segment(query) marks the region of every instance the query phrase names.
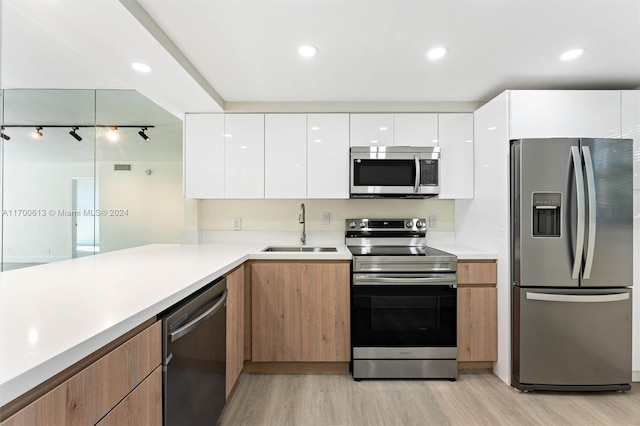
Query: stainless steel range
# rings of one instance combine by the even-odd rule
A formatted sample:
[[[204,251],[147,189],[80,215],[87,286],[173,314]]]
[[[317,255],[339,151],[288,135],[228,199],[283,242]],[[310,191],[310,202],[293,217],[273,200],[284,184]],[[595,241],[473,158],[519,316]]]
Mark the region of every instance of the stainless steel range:
[[[456,313],[457,259],[454,255],[428,247],[426,243],[426,219],[360,219],[346,219],[346,244],[353,255],[351,297],[352,370],[354,379],[375,378],[442,378],[455,379],[457,375]]]

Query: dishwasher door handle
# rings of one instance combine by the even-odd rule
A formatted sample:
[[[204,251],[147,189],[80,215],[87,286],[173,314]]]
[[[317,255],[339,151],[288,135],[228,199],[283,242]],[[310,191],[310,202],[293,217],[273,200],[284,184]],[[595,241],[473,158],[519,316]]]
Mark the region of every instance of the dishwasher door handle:
[[[174,342],[185,335],[195,328],[199,326],[202,322],[206,320],[216,313],[217,311],[223,307],[225,302],[227,298],[227,290],[225,289],[221,296],[215,304],[210,308],[192,321],[186,324],[173,332],[169,333],[169,341]]]

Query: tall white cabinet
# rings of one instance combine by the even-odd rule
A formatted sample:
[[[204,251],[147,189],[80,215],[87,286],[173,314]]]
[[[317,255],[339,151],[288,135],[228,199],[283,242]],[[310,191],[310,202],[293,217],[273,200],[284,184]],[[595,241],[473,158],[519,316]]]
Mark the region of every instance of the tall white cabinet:
[[[640,91],[612,91],[506,91],[483,106],[474,113],[475,188],[473,200],[457,200],[455,206],[456,244],[498,252],[498,360],[495,366],[495,372],[505,383],[510,383],[511,367],[509,240],[509,139],[540,137],[632,137],[636,140],[634,153],[638,153],[638,131],[640,127]],[[634,211],[634,255],[634,286],[634,293],[640,292],[640,204],[636,180]],[[634,381],[640,380],[640,298],[634,296],[633,329],[634,346],[633,359]],[[638,159],[636,154],[635,173],[638,173]]]

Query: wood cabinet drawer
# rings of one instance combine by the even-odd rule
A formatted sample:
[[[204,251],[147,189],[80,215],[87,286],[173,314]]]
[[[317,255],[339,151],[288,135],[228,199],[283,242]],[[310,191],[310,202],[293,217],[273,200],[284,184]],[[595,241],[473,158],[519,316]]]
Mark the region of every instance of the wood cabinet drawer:
[[[71,425],[91,425],[95,424],[150,374],[161,362],[161,323],[157,322],[152,325],[85,368],[78,373],[18,412],[3,422],[2,426],[18,426],[50,424]]]
[[[458,283],[463,285],[468,284],[496,285],[497,280],[496,261],[486,261],[482,262],[478,261],[458,261]]]
[[[97,426],[134,426],[138,425],[153,426],[162,426],[162,367],[158,366],[149,376],[99,422]]]

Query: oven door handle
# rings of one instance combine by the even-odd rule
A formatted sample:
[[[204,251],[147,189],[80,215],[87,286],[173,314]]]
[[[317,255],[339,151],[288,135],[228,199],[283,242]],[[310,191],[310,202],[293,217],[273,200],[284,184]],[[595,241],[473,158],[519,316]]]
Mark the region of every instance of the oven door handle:
[[[390,284],[413,285],[452,285],[457,287],[457,279],[455,278],[438,276],[436,277],[374,277],[356,274],[354,277],[354,285],[383,285]]]

